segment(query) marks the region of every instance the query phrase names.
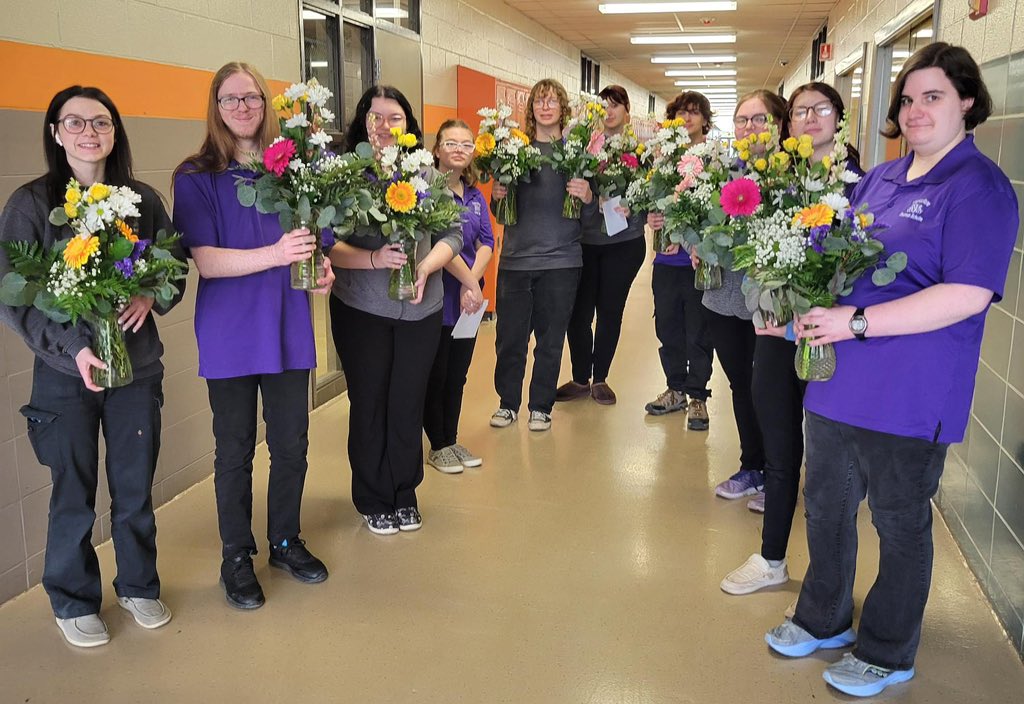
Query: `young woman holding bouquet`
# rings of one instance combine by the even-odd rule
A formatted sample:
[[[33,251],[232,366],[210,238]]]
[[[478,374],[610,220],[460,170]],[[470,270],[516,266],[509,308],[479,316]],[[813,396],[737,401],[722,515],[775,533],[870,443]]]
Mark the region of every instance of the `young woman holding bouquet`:
[[[667,251],[655,254],[652,275],[656,333],[661,345],[659,353],[666,380],[666,390],[645,407],[648,414],[659,415],[687,409],[687,427],[692,430],[708,430],[709,422],[706,402],[710,395],[708,385],[712,371],[713,349],[708,323],[707,309],[703,306],[702,293],[694,287],[694,270],[689,253],[678,245],[671,245]],[[675,97],[666,109],[666,119],[683,118],[692,144],[703,144],[711,127],[713,118],[710,102],[702,93],[686,91]],[[647,222],[655,231],[664,226],[664,213],[650,213]]]
[[[160,599],[160,581],[157,573],[156,530],[151,491],[160,444],[163,366],[160,360],[163,349],[153,317],[154,298],[137,296],[121,311],[118,321],[127,332],[127,345],[134,380],[125,387],[102,389],[92,381],[92,367],[105,367],[92,351],[92,336],[85,322],[57,324],[37,308],[0,306],[0,319],[22,338],[35,355],[30,403],[19,410],[27,420],[28,436],[40,464],[51,468],[52,482],[43,583],[60,629],[68,643],[81,647],[101,646],[110,640],[100,613],[102,589],[99,565],[91,540],[95,517],[100,429],[105,439],[107,479],[111,497],[111,530],[118,568],[114,586],[119,602],[143,628],[156,629],[171,620],[171,612]],[[47,174],[15,190],[0,216],[0,240],[31,242],[47,249],[72,235],[69,227],[50,224],[49,213],[65,203],[67,183],[74,177],[85,189],[96,184],[129,187],[142,196],[136,230],[142,238],[152,238],[160,229],[173,230],[157,191],[134,179],[128,138],[120,114],[108,96],[97,88],[72,86],[55,95],[46,110],[43,132]],[[6,253],[0,247],[0,277],[12,270]],[[163,315],[170,308],[156,308]]]
[[[929,589],[933,556],[931,499],[938,488],[948,444],[962,441],[972,400],[986,311],[1001,298],[1018,224],[1018,205],[1008,178],[978,150],[969,131],[986,121],[993,105],[976,63],[965,49],[940,42],[925,46],[908,59],[894,81],[885,137],[906,139],[910,154],[872,169],[855,190],[853,202],[870,204],[887,251],[904,250],[910,264],[887,286],[874,286],[868,276],[857,279],[852,292],[831,309],[815,308],[798,320],[799,335],[820,344],[833,342],[837,356],[836,371],[830,381],[809,383],[805,396],[807,447],[805,495],[810,562],[793,618],[765,635],[771,648],[793,657],[856,643],[854,651],[825,669],[824,680],[844,693],[867,697],[912,678]],[[857,513],[866,495],[880,543],[879,573],[864,602],[858,630],[853,634],[853,581],[857,558]]]
[[[603,229],[604,218],[601,209],[593,209],[582,222],[582,269],[567,333],[567,337],[572,364],[572,380],[557,388],[556,401],[567,401],[590,395],[601,405],[615,404],[616,397],[606,380],[620,335],[623,313],[630,288],[646,256],[644,236],[644,213],[629,213],[627,228],[611,237]],[[598,94],[606,103],[607,114],[604,121],[604,135],[608,138],[623,134],[629,122],[629,94],[622,86],[610,85]],[[596,328],[592,328],[596,312]]]
[[[476,338],[452,339],[452,332],[462,310],[476,311],[483,302],[479,295],[479,287],[468,288],[448,270],[442,273],[443,291],[442,330],[427,389],[424,413],[424,428],[431,445],[427,462],[443,473],[459,473],[465,468],[480,467],[483,461],[457,442],[458,426],[465,383],[475,347]],[[474,136],[468,125],[460,120],[446,120],[438,130],[434,147],[435,163],[440,170],[447,173],[449,186],[457,202],[467,209],[463,216],[462,232],[463,244],[461,252],[445,267],[456,271],[467,270],[470,278],[481,282],[493,252],[494,244],[487,201],[477,187],[478,175],[473,163]]]
[[[398,269],[407,261],[401,244],[388,244],[379,225],[372,224],[330,250],[330,261],[338,270],[331,303],[332,333],[347,380],[351,406],[348,451],[352,472],[352,500],[371,531],[382,536],[419,529],[422,524],[415,491],[423,478],[422,435],[426,391],[442,328],[443,287],[440,272],[464,247],[463,233],[457,224],[438,237],[424,236],[417,242],[416,296],[408,302],[389,298],[389,269]],[[378,160],[386,148],[396,143],[393,129],[415,137],[418,146],[422,143],[422,134],[407,98],[391,86],[373,86],[359,99],[347,135],[346,149],[352,152],[361,141],[373,143]],[[479,297],[479,288],[466,269],[467,283]]]
[[[748,594],[765,587],[785,583],[789,579],[786,556],[798,494],[804,445],[803,430],[803,397],[807,383],[798,379],[793,362],[794,348],[791,324],[788,339],[786,326],[756,327],[752,395],[764,446],[764,492],[750,502],[753,509],[764,512],[761,552],[750,555],[746,562],[723,579],[720,587],[729,594]],[[820,162],[834,150],[836,132],[845,110],[841,95],[832,87],[818,81],[799,86],[791,95],[787,107],[789,136],[799,139],[804,134],[811,136],[814,150],[811,162]],[[856,150],[849,146],[847,170],[863,175]],[[847,184],[846,195],[851,196],[855,184]]]
[[[307,467],[309,373],[317,362],[307,292],[291,288],[289,264],[306,258],[314,250],[314,237],[304,228],[283,232],[276,213],[263,214],[238,202],[235,177],[256,175],[240,165],[261,154],[279,133],[279,123],[271,106],[266,82],[255,68],[245,63],[228,63],[215,73],[208,98],[207,132],[200,150],[181,164],[174,174],[174,222],[200,274],[194,326],[199,350],[199,374],[207,380],[215,440],[214,476],[219,530],[222,543],[221,579],[229,605],[242,609],[257,609],[266,601],[251,560],[258,548],[251,529],[253,460],[256,441],[258,394],[262,396],[267,442],[271,457],[267,510],[270,565],[284,570],[303,583],[319,583],[329,576],[325,565],[308,551],[299,535],[301,501]],[[326,264],[316,294],[328,294],[334,275]]]
[[[501,403],[489,421],[492,427],[507,427],[517,420],[521,403],[530,334],[534,332],[536,343],[528,406],[530,411],[529,429],[533,431],[549,430],[563,346],[583,263],[581,244],[581,220],[563,217],[563,207],[566,194],[579,198],[584,203],[582,221],[593,217],[597,204],[589,181],[580,178],[568,179],[545,162],[529,183],[520,183],[516,189],[518,223],[506,227],[498,273],[496,306],[497,324],[495,386]],[[552,142],[560,140],[571,115],[568,96],[562,85],[554,79],[543,79],[534,85],[530,93],[525,132],[547,159],[552,155]],[[497,202],[506,196],[508,190],[496,182],[491,197]]]

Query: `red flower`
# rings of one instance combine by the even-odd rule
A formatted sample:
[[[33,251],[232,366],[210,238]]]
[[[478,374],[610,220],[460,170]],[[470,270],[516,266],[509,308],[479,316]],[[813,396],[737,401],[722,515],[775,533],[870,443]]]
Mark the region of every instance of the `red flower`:
[[[287,168],[296,151],[295,143],[289,139],[285,139],[272,144],[264,151],[263,160],[265,168],[276,176],[281,177]]]
[[[629,153],[623,153],[621,156],[621,161],[624,165],[633,170],[637,169],[639,166],[639,161],[636,155]]]
[[[753,214],[762,200],[758,185],[749,178],[740,178],[727,183],[722,190],[720,200],[721,207],[726,214],[733,217],[740,216],[748,216]]]

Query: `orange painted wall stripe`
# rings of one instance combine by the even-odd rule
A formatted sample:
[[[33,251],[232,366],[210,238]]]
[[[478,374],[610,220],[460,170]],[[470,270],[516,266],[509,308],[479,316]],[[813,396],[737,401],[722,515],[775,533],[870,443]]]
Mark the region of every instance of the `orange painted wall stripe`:
[[[423,111],[422,131],[425,139],[429,136],[434,136],[442,123],[449,119],[454,119],[458,117],[457,109],[452,107],[424,104]]]
[[[198,120],[205,120],[207,95],[214,72],[134,59],[130,59],[0,40],[0,91],[0,108],[44,112],[54,94],[66,87],[78,83],[99,87],[110,96],[123,116]],[[268,81],[272,93],[282,92],[289,82]]]

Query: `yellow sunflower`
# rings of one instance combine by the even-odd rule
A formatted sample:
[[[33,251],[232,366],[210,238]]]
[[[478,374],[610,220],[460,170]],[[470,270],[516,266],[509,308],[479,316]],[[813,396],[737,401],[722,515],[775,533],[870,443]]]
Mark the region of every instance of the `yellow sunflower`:
[[[410,212],[417,204],[417,196],[414,188],[408,181],[398,181],[389,186],[386,193],[386,201],[389,207],[396,212],[403,213]]]
[[[802,210],[793,217],[793,224],[799,224],[804,227],[811,228],[831,224],[835,214],[834,210],[829,206],[823,203],[817,203]]]
[[[478,154],[485,157],[490,155],[494,150],[496,146],[496,142],[493,134],[487,133],[482,133],[475,139],[475,147]]]
[[[114,222],[117,228],[124,238],[134,243],[139,241],[139,239],[137,235],[129,225],[122,220],[119,219]]]
[[[63,254],[63,258],[66,265],[74,269],[79,269],[87,262],[90,257],[98,251],[99,247],[99,240],[97,236],[92,236],[86,239],[79,237],[75,237],[70,240],[64,250]]]
[[[526,145],[530,145],[531,141],[528,135],[524,132],[516,128],[512,128],[510,132],[510,136],[514,138],[518,139]]]

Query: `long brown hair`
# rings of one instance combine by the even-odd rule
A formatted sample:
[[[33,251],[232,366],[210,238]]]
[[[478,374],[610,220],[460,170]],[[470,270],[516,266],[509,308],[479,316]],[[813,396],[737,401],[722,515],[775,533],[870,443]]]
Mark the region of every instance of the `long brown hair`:
[[[448,119],[442,123],[437,132],[433,150],[435,163],[435,167],[439,166],[439,152],[443,134],[447,130],[460,128],[469,131],[472,136],[473,132],[467,123],[460,119]],[[471,187],[475,187],[479,180],[479,171],[471,154],[469,165],[463,171],[461,178],[465,185]]]
[[[198,152],[185,159],[175,171],[202,172],[221,172],[227,169],[236,152],[236,144],[234,136],[221,117],[217,100],[220,87],[228,78],[237,73],[245,73],[253,79],[264,99],[264,112],[262,124],[257,137],[258,142],[263,149],[280,135],[280,128],[272,106],[270,92],[266,81],[260,72],[250,64],[243,62],[229,62],[220,68],[214,76],[209,92],[206,125],[206,135]]]
[[[553,93],[557,98],[561,107],[559,125],[563,131],[571,117],[571,109],[567,92],[559,81],[549,78],[538,81],[531,90],[527,106],[524,130],[531,140],[536,139],[536,120],[533,110],[534,101],[538,98]]]

